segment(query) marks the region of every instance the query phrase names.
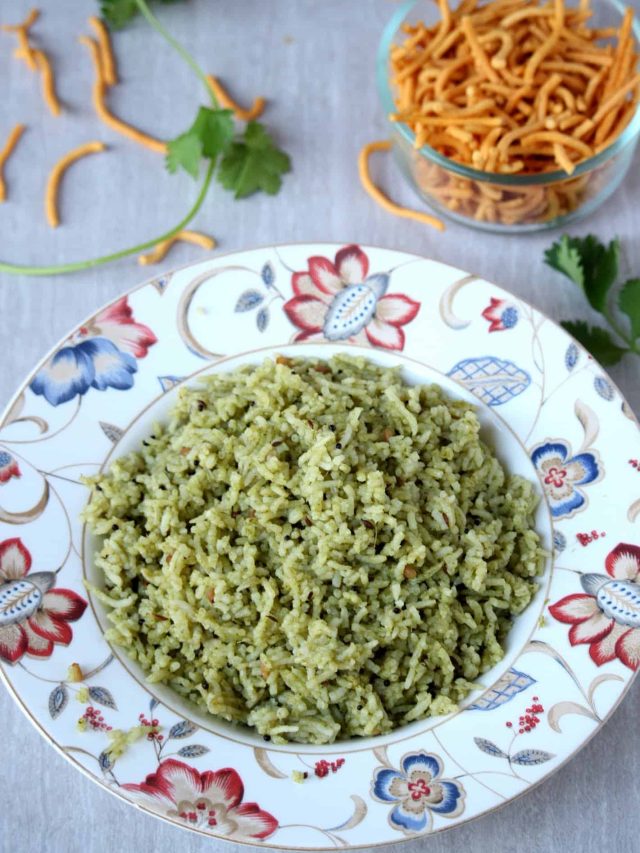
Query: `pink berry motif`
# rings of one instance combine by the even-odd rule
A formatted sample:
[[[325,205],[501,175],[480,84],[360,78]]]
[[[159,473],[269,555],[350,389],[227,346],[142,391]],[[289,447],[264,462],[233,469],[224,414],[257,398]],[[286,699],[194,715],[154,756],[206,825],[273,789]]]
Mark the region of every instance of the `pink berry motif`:
[[[576,536],[580,544],[584,547],[593,542],[606,537],[606,532],[601,532],[599,533],[595,530],[593,530],[589,533],[577,533]]]
[[[640,461],[637,459],[631,459],[627,461],[629,462],[629,464],[635,469],[640,471]]]
[[[541,716],[545,710],[538,696],[533,696],[530,704],[518,718],[517,722],[510,720],[505,722],[505,727],[512,731],[512,738],[506,751],[494,742],[487,739],[478,737],[474,738],[475,745],[483,752],[495,758],[507,759],[511,773],[517,778],[521,778],[513,766],[532,766],[547,762],[556,756],[540,749],[529,747],[514,752],[514,746],[520,736],[529,734],[534,731],[542,721]]]
[[[150,741],[155,741],[161,744],[164,739],[163,735],[159,733],[159,720],[155,718],[148,720],[142,712],[138,717],[140,725],[150,729],[145,737]]]
[[[106,723],[102,714],[99,710],[90,705],[85,710],[83,714],[78,721],[78,726],[81,730],[106,731],[111,731],[112,727]]]
[[[340,758],[335,761],[318,760],[315,764],[315,775],[319,778],[325,778],[330,772],[335,773],[345,764],[345,758]]]
[[[539,714],[543,713],[544,709],[543,705],[539,703],[538,697],[534,695],[532,705],[526,709],[524,714],[519,716],[518,725],[518,734],[523,734],[528,733],[534,730],[540,722]],[[506,727],[511,729],[515,725],[510,720],[505,723]]]

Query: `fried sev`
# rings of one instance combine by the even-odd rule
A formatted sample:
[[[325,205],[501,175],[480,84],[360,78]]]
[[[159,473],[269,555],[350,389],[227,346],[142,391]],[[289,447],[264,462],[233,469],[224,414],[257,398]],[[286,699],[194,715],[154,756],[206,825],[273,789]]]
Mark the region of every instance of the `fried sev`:
[[[414,132],[417,150],[426,144],[454,162],[485,172],[521,176],[556,173],[550,186],[506,188],[495,183],[491,188],[496,197],[489,198],[478,182],[457,176],[416,154],[416,177],[422,188],[449,208],[485,221],[513,224],[534,218],[546,219],[569,212],[591,191],[589,174],[571,178],[577,166],[609,147],[623,132],[635,114],[640,96],[639,54],[632,32],[633,10],[627,9],[619,29],[597,29],[588,25],[593,13],[588,0],[576,8],[566,6],[564,0],[494,0],[480,8],[475,0],[465,0],[453,11],[444,0],[438,0],[442,20],[432,27],[421,23],[403,25],[405,41],[390,48],[391,83],[395,90],[396,111],[388,118],[405,124]],[[558,170],[566,173],[568,181],[558,180]]]
[[[0,203],[5,201],[7,197],[6,183],[4,176],[4,167],[9,158],[14,151],[22,135],[26,129],[26,125],[18,124],[12,129],[4,146],[0,151]]]
[[[0,26],[0,30],[15,34],[18,41],[18,46],[13,54],[14,58],[25,61],[28,68],[33,71],[39,71],[41,75],[43,97],[52,115],[57,116],[61,115],[61,105],[57,95],[53,70],[49,57],[45,51],[34,47],[30,40],[30,30],[39,18],[41,13],[39,9],[34,8],[22,23],[10,25],[8,24]]]
[[[138,260],[138,265],[145,266],[158,263],[164,259],[175,243],[180,242],[187,242],[201,247],[206,250],[212,250],[216,245],[216,241],[211,237],[200,232],[189,230],[182,230],[169,239],[160,242],[148,253],[139,255]]]
[[[45,212],[48,224],[53,228],[59,227],[60,222],[58,207],[58,196],[61,179],[68,168],[80,159],[91,154],[104,151],[106,147],[102,142],[94,141],[77,147],[60,159],[52,169],[47,183],[45,195]]]
[[[78,41],[88,48],[94,66],[95,76],[92,95],[94,108],[101,121],[118,133],[158,153],[166,154],[167,149],[166,143],[134,127],[111,113],[106,101],[106,95],[109,85],[105,77],[105,55],[99,43],[95,40],[86,36],[79,36]]]

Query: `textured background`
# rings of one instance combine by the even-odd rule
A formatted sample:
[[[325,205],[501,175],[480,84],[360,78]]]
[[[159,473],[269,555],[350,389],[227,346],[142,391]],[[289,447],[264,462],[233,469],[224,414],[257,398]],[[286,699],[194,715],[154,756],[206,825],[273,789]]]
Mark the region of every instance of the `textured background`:
[[[222,251],[288,241],[332,241],[369,243],[423,254],[480,274],[524,297],[553,318],[593,317],[575,289],[542,265],[542,253],[552,237],[503,237],[476,233],[451,224],[443,236],[418,224],[395,219],[373,206],[358,184],[355,160],[361,144],[385,133],[374,85],[374,55],[382,28],[396,5],[390,0],[238,0],[232,2],[195,1],[161,9],[162,18],[208,70],[224,79],[242,103],[261,93],[270,99],[265,119],[293,157],[294,168],[278,198],[261,196],[236,204],[219,190],[211,192],[195,226],[216,236]],[[89,0],[58,0],[48,5],[35,32],[54,60],[66,114],[57,121],[44,112],[36,79],[11,57],[13,39],[0,33],[0,140],[18,120],[30,128],[8,169],[10,202],[0,207],[0,259],[32,263],[59,262],[99,255],[159,234],[184,214],[194,190],[190,177],[169,177],[157,155],[129,143],[97,123],[90,107],[91,70],[84,49],[75,42],[97,5]],[[407,852],[451,853],[464,849],[480,853],[511,851],[634,851],[640,842],[640,740],[637,736],[638,683],[609,723],[570,764],[523,799],[453,832],[408,844]],[[152,850],[158,853],[231,849],[221,842],[204,840],[128,808],[73,769],[34,731],[4,691],[0,691],[2,733],[0,851],[62,853]],[[0,275],[0,406],[6,403],[20,380],[53,344],[83,318],[145,277],[131,258],[106,268],[57,279],[24,279]],[[115,39],[123,84],[110,95],[114,111],[164,138],[175,136],[189,124],[201,94],[188,68],[139,20]],[[623,238],[625,274],[640,274],[640,170],[638,157],[624,187],[598,214],[573,232]],[[54,233],[43,223],[42,200],[46,172],[62,153],[91,138],[107,141],[111,152],[90,158],[67,176],[60,204],[64,226]],[[637,411],[640,407],[639,363],[629,358],[610,372]],[[415,203],[388,161],[381,159],[375,168],[378,179],[401,201]],[[28,0],[4,0],[0,14],[4,21],[22,20],[29,6]],[[164,265],[177,266],[201,257],[200,250],[185,246],[175,249]]]

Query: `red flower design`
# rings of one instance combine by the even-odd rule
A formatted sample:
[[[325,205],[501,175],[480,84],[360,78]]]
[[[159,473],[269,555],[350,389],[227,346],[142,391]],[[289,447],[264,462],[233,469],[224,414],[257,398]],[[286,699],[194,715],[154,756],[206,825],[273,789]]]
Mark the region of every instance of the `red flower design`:
[[[146,356],[149,348],[157,342],[156,336],[146,325],[138,323],[133,319],[133,312],[129,305],[127,295],[123,297],[96,315],[88,325],[80,328],[78,337],[99,337],[108,339],[121,351],[126,352],[138,359]]]
[[[285,303],[284,310],[292,324],[301,330],[295,337],[296,341],[316,339],[343,340],[396,350],[404,349],[405,335],[401,327],[413,321],[421,305],[404,294],[386,294],[390,277],[388,273],[369,274],[369,261],[367,256],[358,246],[350,245],[338,251],[333,262],[321,256],[308,258],[308,269],[303,272],[295,272],[292,277],[293,298]]]
[[[3,484],[7,482],[13,477],[19,478],[21,474],[18,464],[14,457],[4,450],[0,450],[0,484]]]
[[[598,666],[618,658],[626,666],[635,671],[640,663],[640,585],[637,580],[640,573],[640,547],[620,542],[606,557],[605,568],[612,581],[604,575],[586,574],[581,575],[581,584],[586,594],[575,593],[565,597],[549,607],[550,612],[558,621],[572,625],[568,635],[571,645],[588,644],[590,656]]]
[[[235,770],[228,768],[200,773],[197,769],[174,759],[167,759],[159,764],[157,771],[147,776],[144,782],[123,784],[122,788],[135,794],[138,802],[165,816],[179,819],[188,825],[236,840],[263,839],[272,834],[278,827],[278,821],[270,814],[264,811],[255,803],[243,803],[244,788],[241,778]]]
[[[18,537],[0,542],[0,656],[13,664],[25,654],[46,658],[52,653],[54,644],[69,645],[73,635],[68,623],[80,619],[88,603],[72,590],[53,588],[57,577],[54,572],[37,572],[29,575],[32,563],[31,555]]]
[[[493,297],[491,296],[489,306],[482,311],[482,317],[490,323],[488,332],[493,332],[507,330],[514,327],[518,321],[518,310],[514,305],[504,300]]]

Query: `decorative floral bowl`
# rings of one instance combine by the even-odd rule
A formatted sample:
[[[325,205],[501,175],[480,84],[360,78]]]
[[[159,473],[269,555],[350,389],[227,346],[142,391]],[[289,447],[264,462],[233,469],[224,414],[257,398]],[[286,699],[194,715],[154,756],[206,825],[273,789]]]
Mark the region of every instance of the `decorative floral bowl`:
[[[4,682],[28,717],[68,760],[115,795],[167,820],[203,834],[281,849],[325,849],[383,844],[445,829],[491,810],[520,795],[565,763],[609,716],[628,687],[640,660],[640,498],[638,425],[616,387],[580,346],[544,316],[491,284],[435,262],[387,250],[321,244],[260,249],[210,260],[155,279],[106,307],[69,335],[28,377],[0,421],[0,668]],[[85,591],[84,578],[94,579],[91,542],[78,517],[88,495],[80,480],[138,441],[155,415],[166,411],[179,383],[276,350],[321,356],[353,346],[381,363],[401,365],[409,378],[441,382],[451,394],[476,398],[485,430],[511,468],[539,479],[542,500],[537,524],[554,551],[538,597],[513,626],[504,658],[456,714],[423,720],[380,738],[347,741],[323,747],[277,746],[197,712],[166,688],[146,684],[136,666],[103,639],[103,612]]]

